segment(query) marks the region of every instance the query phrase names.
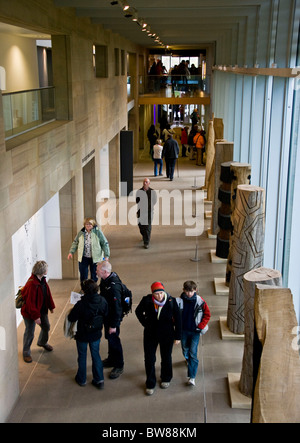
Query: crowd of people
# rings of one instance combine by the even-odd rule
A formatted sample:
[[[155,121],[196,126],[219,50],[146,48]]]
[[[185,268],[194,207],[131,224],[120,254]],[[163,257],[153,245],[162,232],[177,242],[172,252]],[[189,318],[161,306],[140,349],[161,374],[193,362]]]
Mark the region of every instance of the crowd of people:
[[[163,176],[163,159],[165,160],[166,176],[168,178],[172,181],[174,177],[175,166],[180,153],[180,147],[175,137],[175,132],[171,127],[167,122],[165,126],[160,125],[160,131],[152,124],[147,133],[150,146],[149,152],[154,164],[154,176]],[[192,126],[191,131],[188,126],[182,127],[180,139],[181,147],[181,157],[189,157],[190,160],[196,160],[196,166],[205,166],[204,155],[206,142],[205,131],[198,124],[199,120],[199,116],[197,108],[195,108],[190,117],[192,121]]]
[[[81,229],[75,237],[68,254],[69,261],[77,251],[81,291],[81,297],[68,314],[65,320],[65,329],[67,335],[71,335],[76,340],[78,369],[74,379],[79,386],[87,385],[87,350],[89,346],[92,359],[92,385],[101,390],[104,386],[104,367],[111,368],[109,379],[117,379],[124,372],[124,359],[120,333],[121,322],[123,318],[122,299],[123,284],[119,276],[111,268],[109,242],[94,220],[90,218],[86,218]],[[172,377],[172,346],[181,342],[182,352],[187,364],[188,385],[194,385],[198,366],[197,352],[200,336],[206,332],[210,314],[207,304],[198,294],[196,284],[192,281],[185,281],[181,296],[177,298],[172,297],[161,282],[154,282],[151,286],[151,292],[141,299],[135,311],[138,320],[144,328],[144,352],[146,379],[146,395],[152,395],[156,385],[156,376],[155,365],[157,348],[160,347],[161,361],[160,375],[162,388],[168,388]],[[27,363],[32,363],[31,350],[36,325],[41,326],[37,344],[50,353],[54,348],[48,343],[50,327],[48,312],[54,313],[55,305],[47,279],[48,264],[42,260],[35,263],[31,274],[22,290],[23,303],[21,313],[24,319],[25,329],[23,339],[23,360]],[[148,135],[150,146],[150,154],[154,162],[154,176],[163,175],[163,158],[165,161],[167,178],[173,180],[176,161],[179,155],[179,144],[174,138],[174,131],[165,119],[161,119],[160,131],[153,125],[149,128]],[[150,244],[152,223],[157,197],[155,190],[150,187],[150,178],[144,178],[142,187],[136,192],[137,222],[143,241],[144,248],[148,249]],[[187,157],[188,151],[192,160],[196,151],[196,164],[202,164],[205,144],[205,132],[198,127],[199,115],[196,107],[190,117],[192,121],[192,130],[187,125],[181,129],[182,156]],[[100,344],[103,328],[108,345],[108,356],[102,360],[100,356]]]
[[[79,386],[85,386],[87,382],[87,349],[90,349],[92,361],[92,385],[99,389],[104,389],[104,368],[111,368],[109,379],[117,379],[124,371],[124,360],[123,349],[120,337],[120,330],[123,317],[122,296],[124,286],[118,274],[112,270],[112,266],[109,260],[110,255],[109,242],[93,219],[85,219],[83,227],[76,236],[71,246],[68,260],[78,251],[81,292],[81,298],[68,313],[65,320],[65,335],[75,338],[77,351],[77,371],[74,379]],[[146,377],[146,395],[153,395],[156,385],[156,373],[155,369],[156,353],[159,345],[161,357],[160,375],[161,381],[160,386],[164,389],[168,388],[173,377],[172,366],[172,346],[181,342],[183,355],[187,365],[188,385],[194,386],[198,365],[197,351],[200,336],[207,331],[210,311],[205,301],[198,295],[196,285],[192,280],[183,283],[183,291],[180,297],[175,298],[170,295],[162,282],[153,282],[150,293],[141,299],[135,311],[136,316],[144,329],[144,357]],[[21,310],[25,325],[23,341],[23,358],[26,363],[32,363],[31,350],[36,325],[40,326],[40,333],[36,344],[50,353],[54,348],[48,343],[50,326],[48,312],[54,313],[55,305],[47,279],[48,264],[44,261],[37,261],[33,267],[31,275],[22,290],[23,303]],[[137,209],[138,223],[145,247],[149,246],[154,207],[157,201],[156,192],[150,188],[150,180],[145,177],[142,188],[137,193]],[[100,345],[103,328],[108,345],[108,356],[102,360],[100,353]],[[91,278],[87,277],[89,269]]]
[[[170,76],[171,78],[171,82],[172,90],[178,89],[183,90],[187,90],[194,87],[195,83],[201,89],[203,89],[202,69],[200,64],[197,68],[194,63],[189,67],[189,60],[183,60],[179,63],[170,68],[169,73],[163,64],[161,60],[158,59],[157,61],[154,60],[150,68],[148,73],[150,82],[150,88],[156,91],[162,88],[167,88],[167,77]],[[187,86],[188,84],[188,80],[194,80],[194,82],[190,82],[189,89]]]

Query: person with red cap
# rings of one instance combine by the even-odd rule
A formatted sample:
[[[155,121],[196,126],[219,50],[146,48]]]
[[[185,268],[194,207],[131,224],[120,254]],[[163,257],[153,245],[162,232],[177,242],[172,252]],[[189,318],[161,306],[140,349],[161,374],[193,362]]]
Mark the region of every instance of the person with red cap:
[[[144,328],[144,349],[146,380],[146,395],[153,395],[156,384],[156,375],[155,370],[156,352],[158,345],[160,346],[161,362],[161,370],[160,374],[161,380],[161,388],[168,388],[173,375],[172,366],[172,354],[173,344],[180,344],[181,336],[181,316],[180,311],[175,299],[165,291],[164,285],[160,282],[154,282],[151,286],[151,293],[143,297],[135,311],[137,317]]]

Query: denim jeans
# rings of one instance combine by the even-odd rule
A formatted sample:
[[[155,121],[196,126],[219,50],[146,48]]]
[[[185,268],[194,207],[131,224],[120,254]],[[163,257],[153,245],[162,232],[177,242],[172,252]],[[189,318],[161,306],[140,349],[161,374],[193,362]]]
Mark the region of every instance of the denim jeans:
[[[77,348],[78,354],[78,369],[76,379],[79,384],[86,384],[86,372],[87,350],[88,344],[90,349],[92,360],[92,370],[93,380],[97,383],[104,380],[103,367],[102,361],[99,353],[100,339],[92,342],[84,342],[76,341]]]
[[[159,175],[163,174],[162,173],[163,161],[162,159],[154,159],[154,175],[157,176],[157,168],[159,165]]]
[[[182,331],[181,345],[183,354],[188,364],[188,378],[195,378],[197,373],[198,365],[199,361],[197,357],[198,346],[199,342],[200,334],[201,333],[197,332]]]
[[[80,282],[85,281],[88,277],[88,271],[90,266],[90,272],[91,276],[90,278],[96,282],[97,282],[98,278],[96,273],[97,263],[93,263],[93,259],[88,257],[83,256],[81,262],[79,262]]]

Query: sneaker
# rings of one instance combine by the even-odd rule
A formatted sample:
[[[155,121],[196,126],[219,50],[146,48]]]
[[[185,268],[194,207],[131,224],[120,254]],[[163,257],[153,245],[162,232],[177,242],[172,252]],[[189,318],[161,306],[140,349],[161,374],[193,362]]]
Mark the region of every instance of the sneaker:
[[[189,378],[187,384],[190,386],[195,386],[195,379],[193,378]]]
[[[149,244],[145,243],[144,244],[144,248],[147,249],[149,248]]]
[[[104,381],[97,382],[94,380],[92,380],[92,385],[96,387],[98,389],[103,389],[104,387]]]
[[[150,396],[153,395],[154,391],[154,387],[153,389],[146,388],[146,395]]]
[[[168,382],[161,382],[160,386],[161,386],[162,389],[167,389],[169,387],[170,383]]]
[[[119,377],[124,371],[124,369],[122,368],[115,368],[117,367],[113,368],[109,376],[110,379],[115,379]]]

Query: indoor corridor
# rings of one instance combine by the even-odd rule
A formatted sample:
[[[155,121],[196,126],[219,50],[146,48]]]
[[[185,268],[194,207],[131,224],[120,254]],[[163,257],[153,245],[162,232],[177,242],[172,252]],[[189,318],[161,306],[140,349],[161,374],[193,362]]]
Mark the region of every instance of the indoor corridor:
[[[163,208],[156,206],[160,216],[160,225],[153,225],[150,249],[144,249],[137,225],[107,225],[102,228],[110,244],[112,268],[133,292],[133,312],[125,317],[121,325],[121,338],[123,346],[125,363],[124,372],[117,380],[108,379],[109,369],[104,369],[105,379],[105,390],[97,390],[91,383],[91,361],[88,357],[88,381],[86,386],[80,388],[73,380],[77,369],[77,354],[75,341],[65,337],[63,333],[64,319],[70,307],[70,291],[79,289],[79,280],[50,280],[49,283],[56,306],[54,313],[49,315],[51,326],[49,343],[54,347],[54,351],[49,353],[36,346],[37,328],[32,348],[33,363],[27,365],[22,358],[23,324],[18,329],[20,396],[8,420],[9,423],[171,423],[250,423],[250,410],[236,409],[231,408],[227,376],[228,372],[241,372],[244,343],[238,340],[221,340],[219,317],[226,315],[228,296],[214,294],[214,277],[224,277],[226,264],[211,263],[210,250],[215,248],[215,240],[207,237],[207,229],[210,225],[210,219],[204,219],[204,231],[196,236],[185,236],[186,226],[174,215],[169,224],[162,225],[161,220],[168,208],[166,203]],[[207,302],[212,313],[208,331],[199,345],[199,366],[195,387],[186,386],[188,371],[179,345],[173,347],[173,378],[168,389],[161,389],[158,383],[153,396],[145,396],[145,378],[143,348],[143,330],[134,313],[135,308],[143,296],[150,292],[150,285],[157,280],[162,281],[166,289],[175,298],[181,294],[184,280],[193,280],[197,282],[200,294]],[[140,189],[144,177],[151,178],[151,187],[158,191],[166,190],[170,192],[174,190],[198,192],[204,183],[205,168],[197,166],[188,158],[180,158],[172,182],[164,177],[153,177],[153,164],[147,152],[141,152],[140,161],[134,167],[134,190]],[[107,357],[107,341],[102,337],[99,351],[103,360]],[[196,224],[196,218],[203,219],[203,208],[210,209],[210,204],[201,204],[202,211],[193,213]],[[159,382],[160,355],[158,350],[156,366],[157,377]],[[204,365],[204,374],[202,370],[202,361]]]

